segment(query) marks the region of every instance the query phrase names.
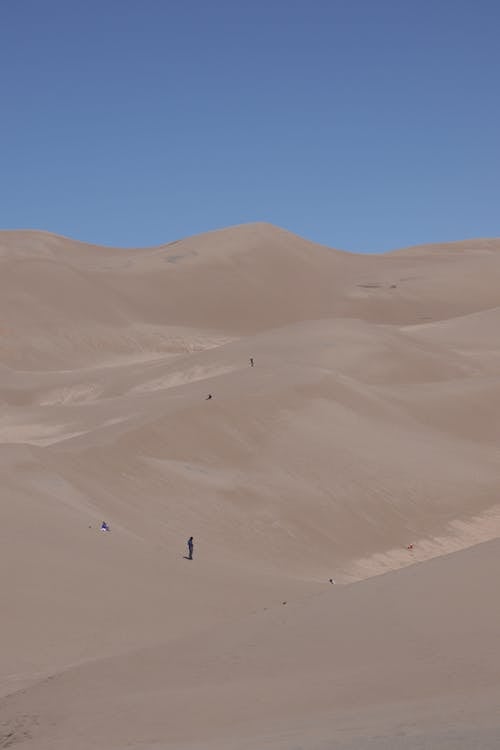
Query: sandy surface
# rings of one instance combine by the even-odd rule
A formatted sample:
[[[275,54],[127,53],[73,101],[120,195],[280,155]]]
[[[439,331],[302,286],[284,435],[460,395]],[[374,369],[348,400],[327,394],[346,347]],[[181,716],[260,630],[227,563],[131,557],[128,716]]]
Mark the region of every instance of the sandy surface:
[[[411,248],[382,256],[358,256],[319,246],[268,225],[256,224],[210,233],[156,248],[129,250],[100,248],[40,232],[0,232],[0,573],[3,596],[0,665],[0,747],[159,750],[300,750],[497,748],[500,744],[500,619],[495,575],[500,563],[500,453],[499,308],[500,239]],[[195,560],[184,560],[188,536],[195,536]],[[112,526],[110,535],[98,531],[103,518]]]

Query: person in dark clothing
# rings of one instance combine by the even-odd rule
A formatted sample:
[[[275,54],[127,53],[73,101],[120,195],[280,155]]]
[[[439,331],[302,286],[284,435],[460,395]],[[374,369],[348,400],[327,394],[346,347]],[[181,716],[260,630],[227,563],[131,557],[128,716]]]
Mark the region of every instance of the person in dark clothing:
[[[254,359],[252,356],[249,361],[250,362],[250,366],[253,367],[254,367]]]
[[[211,393],[210,392],[206,398],[206,400],[209,400],[213,398]]]
[[[188,559],[191,560],[193,559],[193,549],[194,545],[193,541],[193,537],[191,536],[188,540],[187,545],[188,543]]]

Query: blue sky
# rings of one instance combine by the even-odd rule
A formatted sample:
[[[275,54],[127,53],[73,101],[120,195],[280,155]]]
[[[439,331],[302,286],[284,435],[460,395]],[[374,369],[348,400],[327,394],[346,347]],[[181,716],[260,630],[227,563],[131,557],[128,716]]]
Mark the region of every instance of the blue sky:
[[[500,56],[498,40],[500,5],[496,0],[120,0],[5,0],[0,3],[0,228],[41,228],[92,242],[123,246],[153,245],[219,227],[251,221],[270,221],[321,243],[369,253],[416,243],[500,235]]]

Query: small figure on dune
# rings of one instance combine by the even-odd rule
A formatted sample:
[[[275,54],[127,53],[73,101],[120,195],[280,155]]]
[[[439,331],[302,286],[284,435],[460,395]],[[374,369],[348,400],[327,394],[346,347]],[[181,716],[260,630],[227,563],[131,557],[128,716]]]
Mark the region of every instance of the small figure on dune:
[[[250,357],[249,364],[250,362],[250,367],[254,367],[254,358],[252,357]]]
[[[193,555],[194,541],[192,535],[188,540],[187,544],[188,546],[188,559],[191,560],[193,559]]]
[[[331,577],[329,580],[330,585],[331,584],[335,584],[335,582]]]
[[[413,544],[409,544],[408,546],[407,544],[407,550],[413,550],[414,546]]]
[[[106,521],[102,521],[102,523],[100,529],[101,531],[106,532],[110,532],[110,528]]]
[[[211,400],[213,397],[211,393],[209,393],[206,398],[205,400]]]

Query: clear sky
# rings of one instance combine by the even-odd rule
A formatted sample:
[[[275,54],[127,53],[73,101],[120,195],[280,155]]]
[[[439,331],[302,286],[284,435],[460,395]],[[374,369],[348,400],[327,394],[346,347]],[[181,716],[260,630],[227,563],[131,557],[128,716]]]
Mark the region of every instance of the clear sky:
[[[377,251],[423,242],[500,235],[500,2],[496,0],[0,0],[0,228],[40,228],[96,243],[130,246],[157,244],[218,227],[252,221],[269,221],[324,244],[359,251]]]

